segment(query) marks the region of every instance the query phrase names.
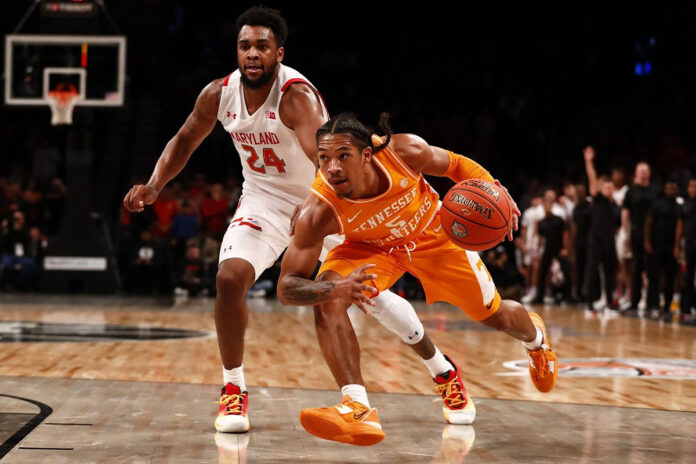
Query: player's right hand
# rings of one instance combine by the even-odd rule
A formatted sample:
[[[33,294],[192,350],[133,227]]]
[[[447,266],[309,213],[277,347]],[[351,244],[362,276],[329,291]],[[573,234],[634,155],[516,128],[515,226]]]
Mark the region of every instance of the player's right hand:
[[[585,161],[588,162],[592,162],[596,156],[594,148],[592,146],[588,146],[583,149],[583,156]]]
[[[160,192],[148,185],[141,185],[134,185],[126,195],[124,198],[123,203],[124,207],[130,212],[141,212],[144,210],[144,206],[152,204],[157,198]]]
[[[334,297],[349,299],[351,303],[356,305],[365,313],[369,315],[370,313],[366,306],[375,306],[375,302],[363,292],[375,296],[379,293],[375,287],[365,284],[362,282],[373,280],[377,278],[377,274],[367,273],[366,271],[377,266],[374,264],[365,264],[355,269],[352,273],[345,277],[338,280],[333,293]]]

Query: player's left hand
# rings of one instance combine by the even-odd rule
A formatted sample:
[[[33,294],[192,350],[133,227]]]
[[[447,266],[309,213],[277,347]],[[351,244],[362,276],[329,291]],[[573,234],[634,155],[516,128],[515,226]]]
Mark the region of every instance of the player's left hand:
[[[507,196],[509,201],[512,206],[512,219],[508,225],[508,232],[507,237],[509,241],[513,241],[513,233],[518,230],[519,222],[519,217],[521,216],[521,212],[518,207],[516,203],[512,197],[509,193],[507,188],[501,184],[499,180],[495,179],[494,181],[495,185],[499,187],[504,191]]]

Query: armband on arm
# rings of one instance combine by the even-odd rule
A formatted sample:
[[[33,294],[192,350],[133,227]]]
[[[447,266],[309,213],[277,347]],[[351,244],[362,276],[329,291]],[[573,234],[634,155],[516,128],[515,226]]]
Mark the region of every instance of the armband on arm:
[[[449,166],[443,175],[458,183],[464,180],[473,178],[477,179],[481,179],[493,182],[494,180],[488,171],[476,162],[464,156],[456,154],[448,150],[447,152],[449,156]]]

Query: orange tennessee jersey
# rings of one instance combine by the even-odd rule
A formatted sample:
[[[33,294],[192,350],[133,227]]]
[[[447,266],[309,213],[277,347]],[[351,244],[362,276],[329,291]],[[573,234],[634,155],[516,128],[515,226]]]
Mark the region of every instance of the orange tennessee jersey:
[[[372,156],[374,166],[385,174],[389,182],[388,190],[374,197],[359,199],[340,198],[319,170],[312,187],[311,192],[331,208],[339,225],[341,234],[345,234],[346,241],[370,243],[380,247],[394,247],[402,245],[414,239],[430,224],[437,213],[439,197],[437,193],[427,182],[421,174],[416,174],[398,155],[389,145]],[[384,142],[378,137],[373,135],[373,144],[379,144]]]

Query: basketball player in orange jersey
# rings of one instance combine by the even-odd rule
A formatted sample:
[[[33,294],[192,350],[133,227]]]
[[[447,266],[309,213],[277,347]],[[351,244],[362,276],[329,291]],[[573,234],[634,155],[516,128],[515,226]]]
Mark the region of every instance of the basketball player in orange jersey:
[[[320,94],[300,73],[282,64],[286,31],[285,22],[277,10],[254,6],[237,18],[238,38],[237,48],[239,69],[225,78],[215,80],[204,88],[184,125],[166,146],[147,185],[134,185],[123,200],[128,211],[142,211],[145,206],[153,203],[164,186],[182,170],[192,153],[220,121],[233,140],[242,162],[244,181],[241,202],[222,241],[217,282],[215,319],[223,370],[223,385],[218,416],[214,424],[219,432],[245,432],[249,429],[247,392],[243,370],[244,337],[248,316],[246,293],[263,271],[274,264],[289,243],[291,214],[308,194],[316,172],[316,131],[327,119],[327,112]],[[384,292],[376,301],[375,318],[387,328],[398,335],[420,355],[436,382],[443,398],[443,412],[449,423],[470,424],[475,418],[475,406],[468,396],[456,366],[432,344],[410,303],[390,292]],[[341,242],[333,237],[333,244]]]
[[[550,346],[542,319],[515,301],[501,299],[478,254],[455,246],[441,228],[438,211],[438,195],[424,179],[423,174],[449,177],[456,182],[471,178],[493,181],[488,171],[470,159],[427,144],[422,138],[408,134],[392,134],[384,114],[379,126],[387,133],[385,138],[376,137],[359,121],[349,116],[339,116],[326,123],[316,132],[320,171],[296,221],[295,234],[283,259],[277,294],[284,304],[314,305],[317,337],[323,354],[336,381],[343,391],[348,384],[356,394],[346,394],[338,405],[328,408],[306,409],[300,413],[301,424],[309,433],[325,439],[365,446],[375,444],[384,438],[376,409],[370,408],[360,370],[358,341],[345,311],[354,302],[366,313],[375,303],[369,298],[389,288],[406,271],[421,279],[429,303],[446,301],[458,306],[471,318],[522,341],[527,349],[530,375],[537,389],[546,393],[554,387],[558,373],[558,360]],[[329,251],[315,281],[309,280],[321,250],[324,237],[337,233],[345,234],[345,242]],[[515,206],[514,218],[520,214]]]

